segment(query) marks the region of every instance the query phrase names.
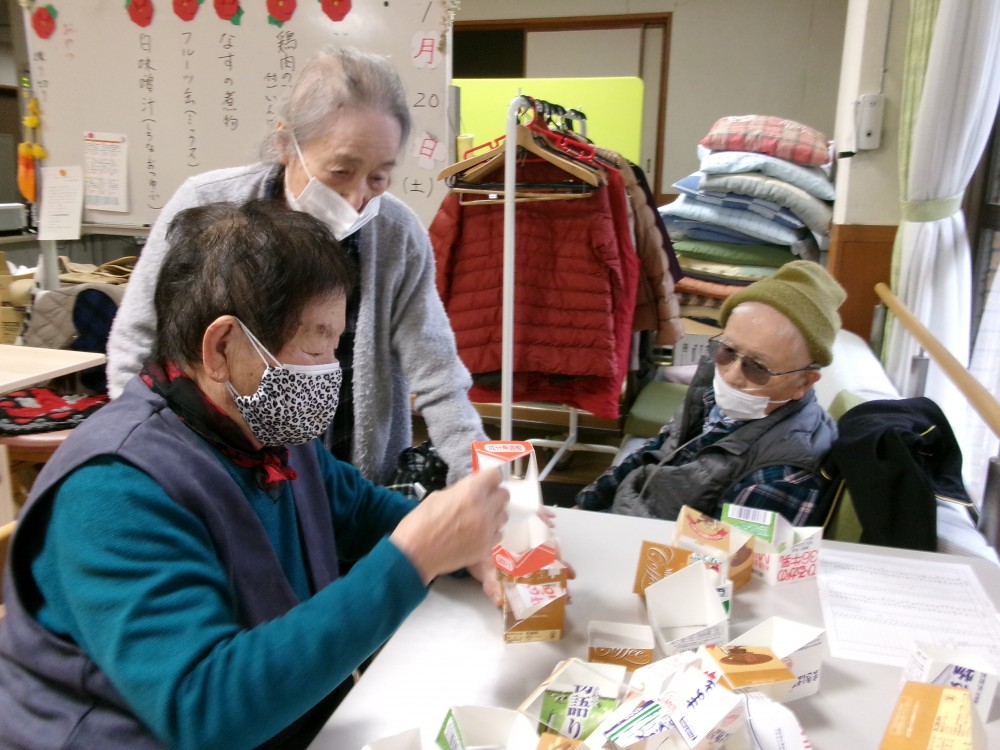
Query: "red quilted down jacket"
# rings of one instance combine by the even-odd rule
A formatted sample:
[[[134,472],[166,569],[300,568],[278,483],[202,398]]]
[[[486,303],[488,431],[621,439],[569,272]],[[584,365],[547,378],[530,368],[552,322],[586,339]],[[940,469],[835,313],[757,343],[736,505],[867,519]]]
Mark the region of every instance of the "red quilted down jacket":
[[[551,401],[584,409],[604,418],[617,418],[621,387],[627,368],[638,275],[638,260],[631,240],[621,176],[609,170],[609,184],[583,199],[517,203],[516,217],[514,400]],[[451,193],[444,200],[429,230],[437,262],[437,285],[454,329],[460,356],[474,377],[473,401],[498,402],[501,364],[502,316],[503,203],[460,205],[457,194]],[[549,164],[530,164],[519,168],[518,180],[555,181],[563,174]]]

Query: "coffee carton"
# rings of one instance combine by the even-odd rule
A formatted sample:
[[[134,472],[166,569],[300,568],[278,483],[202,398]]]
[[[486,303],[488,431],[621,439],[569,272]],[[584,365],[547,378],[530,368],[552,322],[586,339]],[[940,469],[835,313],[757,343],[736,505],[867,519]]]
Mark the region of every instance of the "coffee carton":
[[[766,646],[792,671],[796,681],[781,701],[786,702],[817,693],[819,689],[822,663],[825,652],[826,635],[824,629],[777,617],[772,617],[730,641],[728,646]]]
[[[650,664],[653,660],[655,642],[651,628],[647,625],[643,625],[595,620],[590,622],[588,628],[588,661],[621,665],[631,671]]]
[[[749,582],[752,575],[755,536],[687,506],[682,507],[675,524],[673,545],[692,552],[691,560],[701,560],[717,570],[719,575],[732,581],[734,592]]]
[[[795,676],[771,649],[761,646],[733,646],[708,645],[700,647],[699,652],[703,656],[702,667],[705,671],[719,673],[719,682],[733,692],[761,692],[773,699],[780,701],[786,696],[796,680]]]

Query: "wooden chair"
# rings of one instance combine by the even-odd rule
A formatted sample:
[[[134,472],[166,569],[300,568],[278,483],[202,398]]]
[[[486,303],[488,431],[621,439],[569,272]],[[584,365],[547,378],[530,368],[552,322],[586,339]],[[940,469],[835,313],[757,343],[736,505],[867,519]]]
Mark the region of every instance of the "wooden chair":
[[[16,511],[24,504],[35,478],[43,465],[49,460],[55,451],[71,433],[71,429],[24,435],[0,435],[0,444],[6,446],[10,465],[13,495]]]

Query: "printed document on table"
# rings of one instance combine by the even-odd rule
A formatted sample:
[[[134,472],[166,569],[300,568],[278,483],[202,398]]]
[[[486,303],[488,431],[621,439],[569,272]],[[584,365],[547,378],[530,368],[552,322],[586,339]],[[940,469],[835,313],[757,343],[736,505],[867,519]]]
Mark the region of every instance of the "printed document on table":
[[[1000,667],[1000,622],[995,609],[973,569],[969,565],[827,550],[821,552],[817,579],[824,620],[831,654],[836,657],[903,667],[916,641],[983,655]]]

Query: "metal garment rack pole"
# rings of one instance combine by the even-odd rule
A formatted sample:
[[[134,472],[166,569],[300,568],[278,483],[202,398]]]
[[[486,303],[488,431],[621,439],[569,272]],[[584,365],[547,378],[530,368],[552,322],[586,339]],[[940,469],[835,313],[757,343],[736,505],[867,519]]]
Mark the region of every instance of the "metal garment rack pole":
[[[508,110],[505,135],[503,242],[502,331],[501,374],[501,440],[508,441],[512,439],[513,370],[515,246],[515,206],[518,114],[521,109],[533,105],[533,100],[524,96],[518,96],[512,101]],[[566,439],[561,441],[539,438],[529,440],[534,445],[557,450],[539,474],[539,481],[544,480],[565,454],[570,451],[582,450],[614,454],[618,452],[618,447],[578,442],[579,411],[573,407],[568,407],[568,433]],[[586,119],[575,117],[581,124],[581,133],[586,136]]]

